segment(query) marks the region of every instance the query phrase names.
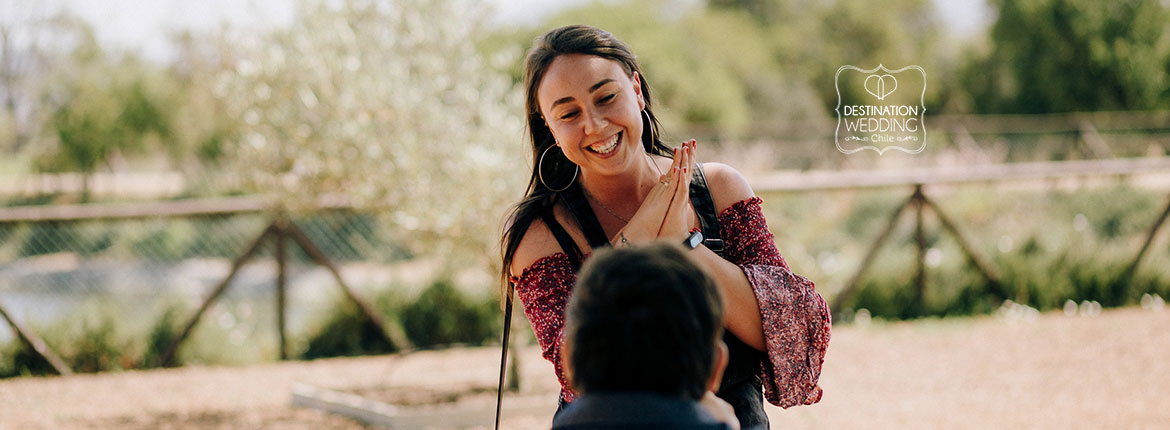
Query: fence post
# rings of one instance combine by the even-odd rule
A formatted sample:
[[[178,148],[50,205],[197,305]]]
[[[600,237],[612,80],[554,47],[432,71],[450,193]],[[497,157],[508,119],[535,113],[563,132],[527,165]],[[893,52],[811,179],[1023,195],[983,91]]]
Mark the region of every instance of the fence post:
[[[187,338],[204,313],[218,297],[222,294],[243,265],[257,253],[266,238],[277,228],[270,224],[254,241],[250,246],[247,251],[235,260],[229,273],[205,300],[186,325],[178,337],[173,340],[161,356],[157,364],[162,367],[172,364],[173,357],[181,343]]]
[[[1125,270],[1120,278],[1121,282],[1126,283],[1132,280],[1140,263],[1156,235],[1158,231],[1170,214],[1170,202],[1151,228],[1142,246],[1132,262]]]
[[[960,248],[967,256],[971,262],[982,274],[988,281],[991,291],[997,295],[1002,301],[1009,298],[1005,288],[1001,283],[998,273],[976,253],[970,243],[957,227],[941,208],[934,202],[923,194],[921,197],[923,203],[930,206],[935,213],[944,228],[952,234]]]
[[[838,314],[845,302],[854,294],[860,283],[861,278],[864,273],[872,263],[876,256],[877,252],[883,243],[891,233],[896,225],[900,215],[905,208],[914,202],[915,196],[912,195],[909,199],[902,203],[892,212],[886,225],[883,230],[873,242],[855,273],[848,283],[834,298],[831,304],[830,309],[831,314]]]
[[[276,225],[274,242],[277,267],[276,297],[277,317],[277,327],[279,338],[279,357],[282,361],[288,358],[287,351],[286,320],[287,260],[287,251],[285,243],[287,218],[281,216],[276,220]]]
[[[914,236],[917,250],[916,261],[915,286],[916,313],[923,316],[926,312],[926,302],[925,298],[926,280],[925,276],[926,266],[925,262],[927,246],[924,229],[924,197],[921,184],[916,184],[912,199],[913,198],[916,217]]]
[[[290,222],[287,226],[287,231],[295,242],[318,264],[329,270],[344,293],[358,308],[379,330],[389,341],[401,350],[408,350],[413,348],[412,344],[398,326],[387,326],[377,312],[357,296],[354,292],[344,281],[339,271],[320,249],[315,246],[308,238],[295,224]]]
[[[11,317],[4,307],[0,302],[0,315],[16,333],[20,340],[27,346],[31,348],[34,353],[50,364],[59,375],[66,376],[71,376],[73,373],[66,363],[41,339],[31,332],[24,328]]]

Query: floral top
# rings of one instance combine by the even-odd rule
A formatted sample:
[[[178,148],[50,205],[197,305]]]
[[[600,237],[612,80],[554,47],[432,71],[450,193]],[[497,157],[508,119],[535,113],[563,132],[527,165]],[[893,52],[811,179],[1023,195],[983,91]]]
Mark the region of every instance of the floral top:
[[[772,404],[786,408],[796,405],[806,405],[818,402],[823,394],[818,382],[830,335],[831,319],[825,300],[816,292],[814,282],[792,272],[775,246],[773,234],[769,231],[762,213],[760,197],[753,197],[736,203],[718,214],[725,246],[724,258],[742,268],[759,302],[768,360],[761,368],[760,375],[766,399]],[[569,387],[560,357],[565,309],[576,275],[566,254],[559,252],[540,259],[524,270],[521,276],[512,278],[545,358],[553,363],[566,401],[573,401],[577,395]]]

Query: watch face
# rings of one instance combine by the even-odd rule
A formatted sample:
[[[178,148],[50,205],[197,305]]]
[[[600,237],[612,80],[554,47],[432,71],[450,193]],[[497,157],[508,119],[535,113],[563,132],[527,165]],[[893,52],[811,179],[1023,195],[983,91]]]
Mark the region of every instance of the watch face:
[[[703,236],[701,232],[697,231],[688,236],[688,237],[683,244],[686,248],[691,249],[695,249],[701,244],[703,240]]]

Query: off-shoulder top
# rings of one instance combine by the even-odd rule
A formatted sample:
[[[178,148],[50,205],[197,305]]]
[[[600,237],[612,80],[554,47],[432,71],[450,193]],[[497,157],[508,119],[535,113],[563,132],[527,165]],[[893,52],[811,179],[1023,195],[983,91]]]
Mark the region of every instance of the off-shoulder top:
[[[768,360],[760,368],[759,374],[767,402],[786,408],[817,403],[823,394],[818,382],[830,335],[831,319],[827,305],[810,280],[792,272],[774,244],[774,236],[768,229],[762,213],[760,197],[753,197],[736,203],[717,215],[725,245],[724,258],[740,267],[744,272],[759,304]],[[512,279],[545,358],[553,363],[565,400],[570,402],[577,396],[569,387],[560,357],[565,308],[577,276],[566,253],[559,252],[537,260]]]

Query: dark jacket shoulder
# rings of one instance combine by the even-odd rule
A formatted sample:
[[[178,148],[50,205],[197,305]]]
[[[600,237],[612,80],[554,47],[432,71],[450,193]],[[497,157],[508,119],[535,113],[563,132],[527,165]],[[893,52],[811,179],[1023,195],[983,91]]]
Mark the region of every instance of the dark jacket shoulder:
[[[654,393],[637,393],[593,393],[584,395],[575,400],[553,419],[553,430],[600,430],[623,429],[674,429],[697,430],[727,430],[729,426],[714,419],[695,401],[669,397]]]

